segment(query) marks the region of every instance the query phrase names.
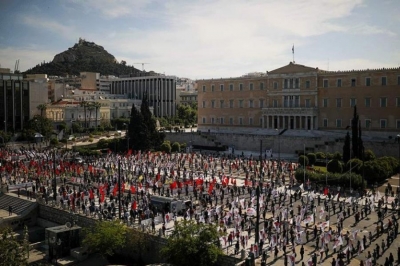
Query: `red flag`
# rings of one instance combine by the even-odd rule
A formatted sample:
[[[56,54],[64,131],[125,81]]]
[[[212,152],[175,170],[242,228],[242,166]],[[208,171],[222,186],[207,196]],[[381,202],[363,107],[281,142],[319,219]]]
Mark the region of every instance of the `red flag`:
[[[177,186],[177,182],[175,181],[171,184],[170,185],[170,189],[175,189]]]
[[[130,156],[132,153],[132,149],[129,149],[127,153],[127,156]]]
[[[103,192],[101,195],[100,202],[104,202],[105,196],[105,195]]]
[[[95,199],[94,198],[93,190],[91,188],[89,191],[90,196],[89,194],[89,198],[91,199]]]
[[[116,194],[118,190],[118,185],[115,185],[113,189],[113,196],[116,196]]]
[[[136,193],[136,189],[135,188],[132,184],[130,187],[130,189],[133,194]]]
[[[214,185],[214,183],[211,183],[208,190],[208,193],[211,195]]]
[[[196,179],[195,183],[196,181],[196,186],[201,186],[203,183],[203,179]]]
[[[132,211],[133,210],[136,210],[137,209],[137,205],[136,201],[134,201],[131,206]]]
[[[93,166],[91,165],[89,165],[89,172],[93,173],[91,172],[93,172]]]

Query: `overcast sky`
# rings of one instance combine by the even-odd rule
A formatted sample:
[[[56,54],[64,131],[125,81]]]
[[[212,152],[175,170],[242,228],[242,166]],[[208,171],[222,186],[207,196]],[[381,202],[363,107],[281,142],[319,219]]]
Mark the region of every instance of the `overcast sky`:
[[[146,62],[145,69],[161,73],[194,79],[207,78],[233,77],[252,72],[265,72],[288,64],[292,59],[292,47],[294,43],[294,59],[297,63],[328,70],[345,70],[390,67],[400,67],[400,0],[214,0],[68,0],[0,0],[0,66],[14,69],[15,59],[20,59],[20,70],[24,71],[43,61],[51,61],[55,55],[73,46],[80,37],[102,46],[120,61],[125,60],[129,64]],[[140,64],[134,66],[141,69]]]

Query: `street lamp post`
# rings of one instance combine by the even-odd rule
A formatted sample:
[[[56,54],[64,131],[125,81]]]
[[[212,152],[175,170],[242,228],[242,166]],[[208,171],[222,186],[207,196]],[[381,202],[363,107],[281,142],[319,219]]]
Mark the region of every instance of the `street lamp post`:
[[[257,216],[256,218],[255,235],[255,244],[257,244],[258,246],[259,240],[259,231],[260,213],[260,205],[259,201],[260,195],[260,185],[258,185],[256,189],[257,202],[256,206],[257,210],[256,212]]]
[[[277,131],[278,137],[278,162],[280,162],[280,133],[278,129],[279,128],[274,129]]]
[[[55,203],[56,201],[57,192],[57,188],[56,179],[57,179],[56,172],[56,149],[54,149],[53,156],[53,172],[54,176],[53,193],[53,197]]]
[[[118,161],[118,193],[119,209],[119,220],[121,220],[121,212],[122,208],[121,199],[121,164],[119,159]]]
[[[305,144],[303,144],[304,151],[303,156],[304,156],[303,159],[303,167],[304,167],[303,171],[304,169],[303,174],[303,178],[304,178],[303,182],[303,186],[305,186],[305,182],[306,170],[305,160],[306,156],[305,149]]]
[[[326,188],[327,186],[327,157],[328,149],[328,145],[326,145],[325,161],[326,167],[325,175],[326,183]]]
[[[125,136],[127,140],[127,146],[128,144],[127,148],[128,146],[127,150],[129,151],[130,147],[129,145],[129,141],[130,137],[128,135],[128,124],[126,123],[122,124],[125,126]]]
[[[400,134],[397,135],[398,146],[398,150],[399,164],[399,168],[398,170],[399,174],[398,178],[399,180],[399,188],[400,186]]]
[[[351,143],[351,137],[350,139],[349,154],[350,155],[349,159],[350,163],[350,179],[349,177],[350,181],[350,193],[352,193],[351,178],[352,164],[351,166],[352,162],[351,160],[352,158]]]

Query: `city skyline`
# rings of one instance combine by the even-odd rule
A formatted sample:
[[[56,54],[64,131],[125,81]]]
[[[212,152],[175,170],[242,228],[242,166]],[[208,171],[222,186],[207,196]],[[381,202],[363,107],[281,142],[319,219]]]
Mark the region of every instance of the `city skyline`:
[[[292,48],[294,44],[294,59],[296,63],[327,70],[343,70],[400,67],[400,41],[398,29],[400,25],[400,19],[397,15],[400,7],[396,1],[391,0],[377,1],[369,0],[237,1],[147,1],[109,0],[67,1],[15,1],[3,0],[0,4],[4,14],[0,28],[0,61],[1,67],[14,69],[15,60],[20,59],[20,70],[24,71],[44,61],[49,62],[55,55],[70,48],[82,38],[102,46],[119,61],[124,60],[129,64],[146,62],[145,70],[196,79],[240,76],[250,72],[265,72],[278,68],[293,60]],[[135,68],[142,69],[142,64],[134,64]]]

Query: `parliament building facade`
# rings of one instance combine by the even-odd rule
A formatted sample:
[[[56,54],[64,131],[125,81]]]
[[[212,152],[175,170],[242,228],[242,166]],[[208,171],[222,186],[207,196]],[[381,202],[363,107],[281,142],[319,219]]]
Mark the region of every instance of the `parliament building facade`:
[[[342,130],[351,125],[354,109],[356,105],[362,128],[371,131],[391,132],[400,130],[400,68],[390,68],[344,71],[325,71],[291,62],[287,65],[261,75],[250,75],[236,78],[197,80],[198,90],[198,126],[200,130],[217,129],[234,130],[240,128],[290,129],[301,130]]]

